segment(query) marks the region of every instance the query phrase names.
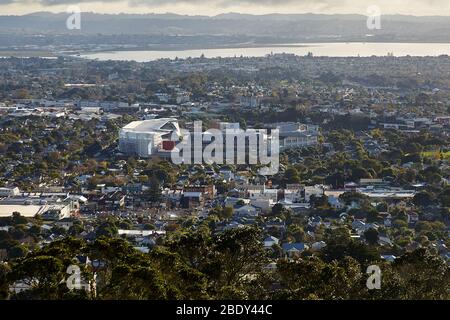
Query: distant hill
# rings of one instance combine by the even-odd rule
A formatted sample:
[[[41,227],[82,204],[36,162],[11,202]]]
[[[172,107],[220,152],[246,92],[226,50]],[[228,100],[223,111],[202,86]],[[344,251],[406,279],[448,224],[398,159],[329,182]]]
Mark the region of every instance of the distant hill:
[[[346,40],[356,38],[360,38],[370,33],[382,38],[403,41],[433,41],[446,40],[450,38],[450,17],[422,17],[395,15],[382,16],[382,30],[368,30],[366,26],[366,17],[362,15],[287,14],[254,15],[234,13],[223,14],[211,17],[203,16],[188,16],[173,14],[121,14],[117,15],[82,13],[82,34],[136,34],[159,35],[230,35],[263,36],[293,38],[301,40],[340,39]],[[64,13],[55,14],[44,12],[40,12],[21,16],[0,16],[0,32],[36,33],[75,33],[66,29],[65,24],[68,14]]]
[[[342,15],[308,14],[278,14],[256,15],[233,13],[222,14],[215,16],[192,16],[173,14],[104,14],[82,13],[81,30],[70,30],[66,28],[67,13],[58,13],[39,12],[21,16],[0,16],[0,50],[29,50],[29,48],[44,48],[48,50],[88,50],[103,47],[165,50],[176,49],[218,47],[253,46],[302,42],[450,42],[450,17],[436,16],[422,17],[399,15],[390,15],[382,16],[382,30],[369,30],[366,23],[368,18],[362,15],[348,14]]]

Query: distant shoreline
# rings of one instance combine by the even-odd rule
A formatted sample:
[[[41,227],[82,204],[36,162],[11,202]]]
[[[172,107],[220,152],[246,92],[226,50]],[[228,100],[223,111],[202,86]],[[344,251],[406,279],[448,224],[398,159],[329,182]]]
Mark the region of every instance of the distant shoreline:
[[[80,50],[71,52],[71,55],[76,54],[84,55],[88,54],[105,53],[109,53],[125,51],[178,51],[201,50],[231,49],[260,48],[264,48],[268,47],[279,48],[283,47],[288,48],[301,48],[316,47],[322,44],[334,43],[339,44],[366,43],[370,44],[375,43],[422,44],[450,44],[450,42],[434,41],[425,42],[419,41],[367,41],[355,40],[353,41],[313,41],[307,42],[305,41],[300,43],[296,42],[278,43],[242,43],[222,45],[207,45],[199,46],[193,45],[189,46],[185,45],[159,45],[135,47],[120,47],[103,50]]]
[[[276,48],[285,47],[299,48],[314,47],[314,45],[296,44],[275,44],[269,43],[267,44],[251,44],[221,45],[213,46],[215,45],[205,46],[171,46],[169,45],[153,46],[126,48],[121,47],[116,49],[101,50],[97,51],[96,50],[82,51],[77,53],[84,54],[107,53],[126,51],[181,51],[200,50],[241,49],[261,48],[272,47]],[[320,45],[320,42],[315,43]]]
[[[138,50],[127,48],[124,50],[106,50],[95,52],[85,52],[73,53],[73,55],[79,57],[87,59],[105,61],[110,60],[125,61],[148,62],[163,59],[182,59],[193,58],[203,56],[206,58],[215,58],[220,57],[224,58],[237,57],[263,57],[272,54],[286,54],[300,56],[312,55],[316,57],[352,57],[391,56],[395,57],[412,56],[420,57],[433,56],[450,55],[450,43],[438,43],[434,44],[422,43],[380,43],[356,42],[352,43],[348,42],[326,42],[321,43],[315,43],[281,44],[270,46],[251,46],[210,48],[190,49],[168,50]]]
[[[87,50],[89,49],[71,50],[56,50],[52,51],[48,50],[28,50],[24,49],[16,50],[0,50],[0,58],[16,57],[20,58],[31,57],[54,58],[59,56],[72,57],[80,57],[85,58],[90,55],[113,54],[123,52],[152,52],[156,53],[161,52],[174,53],[179,52],[181,53],[189,51],[202,51],[221,50],[266,49],[274,48],[272,49],[282,48],[293,49],[297,48],[302,49],[311,48],[312,51],[321,47],[332,45],[338,45],[342,47],[342,45],[362,45],[360,46],[379,44],[406,45],[435,45],[450,46],[450,42],[422,42],[374,41],[332,41],[328,42],[310,41],[311,42],[293,43],[243,43],[220,45],[155,45],[135,47],[126,47],[120,46],[116,47]],[[450,51],[444,53],[429,55],[432,56],[450,54]],[[390,49],[389,47],[381,54],[387,54]],[[380,55],[380,53],[373,53],[374,56]],[[399,54],[394,49],[394,55]],[[414,53],[410,53],[411,56],[417,55]],[[348,56],[355,56],[353,53]],[[289,54],[293,52],[284,52]],[[273,52],[278,54],[281,52]]]
[[[7,57],[11,56],[16,57],[22,57],[26,56],[33,57],[45,56],[52,57],[56,57],[55,52],[53,52],[46,50],[1,50],[0,48],[0,57]]]

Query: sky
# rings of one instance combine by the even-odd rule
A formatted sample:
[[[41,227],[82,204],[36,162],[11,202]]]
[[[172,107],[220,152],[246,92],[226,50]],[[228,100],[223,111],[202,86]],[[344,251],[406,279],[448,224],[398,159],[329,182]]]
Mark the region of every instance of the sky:
[[[168,12],[191,15],[214,15],[222,13],[233,12],[256,14],[279,13],[322,13],[327,14],[342,13],[369,14],[368,10],[369,6],[378,6],[382,14],[401,14],[422,16],[427,15],[450,15],[450,0],[211,0],[207,1],[197,0],[111,0],[107,1],[89,0],[0,0],[0,15],[21,15],[39,11],[66,12],[69,5],[76,5],[84,12],[111,13],[164,13]]]

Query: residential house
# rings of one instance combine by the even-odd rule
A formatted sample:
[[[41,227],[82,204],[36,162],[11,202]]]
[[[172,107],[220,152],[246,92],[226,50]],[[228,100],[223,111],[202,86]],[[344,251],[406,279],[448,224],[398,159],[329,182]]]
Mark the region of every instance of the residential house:
[[[279,239],[273,236],[268,236],[268,237],[264,239],[264,248],[268,249],[272,248],[273,245],[278,245],[279,243]]]
[[[308,247],[305,243],[284,243],[282,246],[283,252],[289,256],[290,257],[298,256],[300,253],[309,248]]]
[[[244,205],[234,210],[234,214],[237,216],[257,216],[260,211],[260,209],[252,205]]]
[[[325,247],[326,245],[327,244],[323,241],[317,241],[319,242],[315,242],[311,245],[311,249],[314,251],[319,251]]]

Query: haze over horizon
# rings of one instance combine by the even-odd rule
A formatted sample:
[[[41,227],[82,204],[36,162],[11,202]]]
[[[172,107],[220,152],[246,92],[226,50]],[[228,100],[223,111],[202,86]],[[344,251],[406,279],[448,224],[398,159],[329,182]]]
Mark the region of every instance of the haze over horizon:
[[[444,10],[446,5],[439,6],[439,12],[435,12],[437,0],[420,1],[422,10],[415,6],[401,6],[405,1],[397,0],[389,4],[384,0],[376,2],[382,17],[379,28],[368,28],[367,15],[378,14],[370,9],[373,5],[372,0],[361,0],[357,6],[350,5],[350,1],[324,0],[315,1],[309,0],[260,0],[213,0],[202,6],[203,0],[122,0],[102,1],[82,0],[79,10],[85,13],[81,16],[79,29],[67,28],[67,20],[76,9],[69,7],[80,3],[75,0],[0,0],[0,42],[3,48],[9,50],[27,50],[31,47],[48,50],[52,52],[69,48],[77,50],[120,49],[128,48],[160,50],[226,48],[247,46],[254,47],[271,44],[314,42],[401,42],[450,43],[450,16],[434,15],[449,12]],[[34,35],[45,35],[44,39]]]
[[[366,15],[368,7],[375,5],[379,7],[382,14],[395,14],[421,16],[450,16],[450,3],[436,0],[395,0],[391,1],[387,0],[361,0],[356,3],[349,0],[245,0],[241,1],[233,0],[215,0],[211,1],[191,0],[119,0],[105,1],[83,0],[0,0],[0,15],[23,15],[42,11],[55,12],[65,12],[70,5],[78,5],[83,12],[107,13],[111,14],[118,13],[171,13],[187,15],[206,15],[211,16],[232,12],[246,14],[255,14],[259,15],[276,13],[285,14],[300,14],[304,13],[327,14],[357,14]]]

